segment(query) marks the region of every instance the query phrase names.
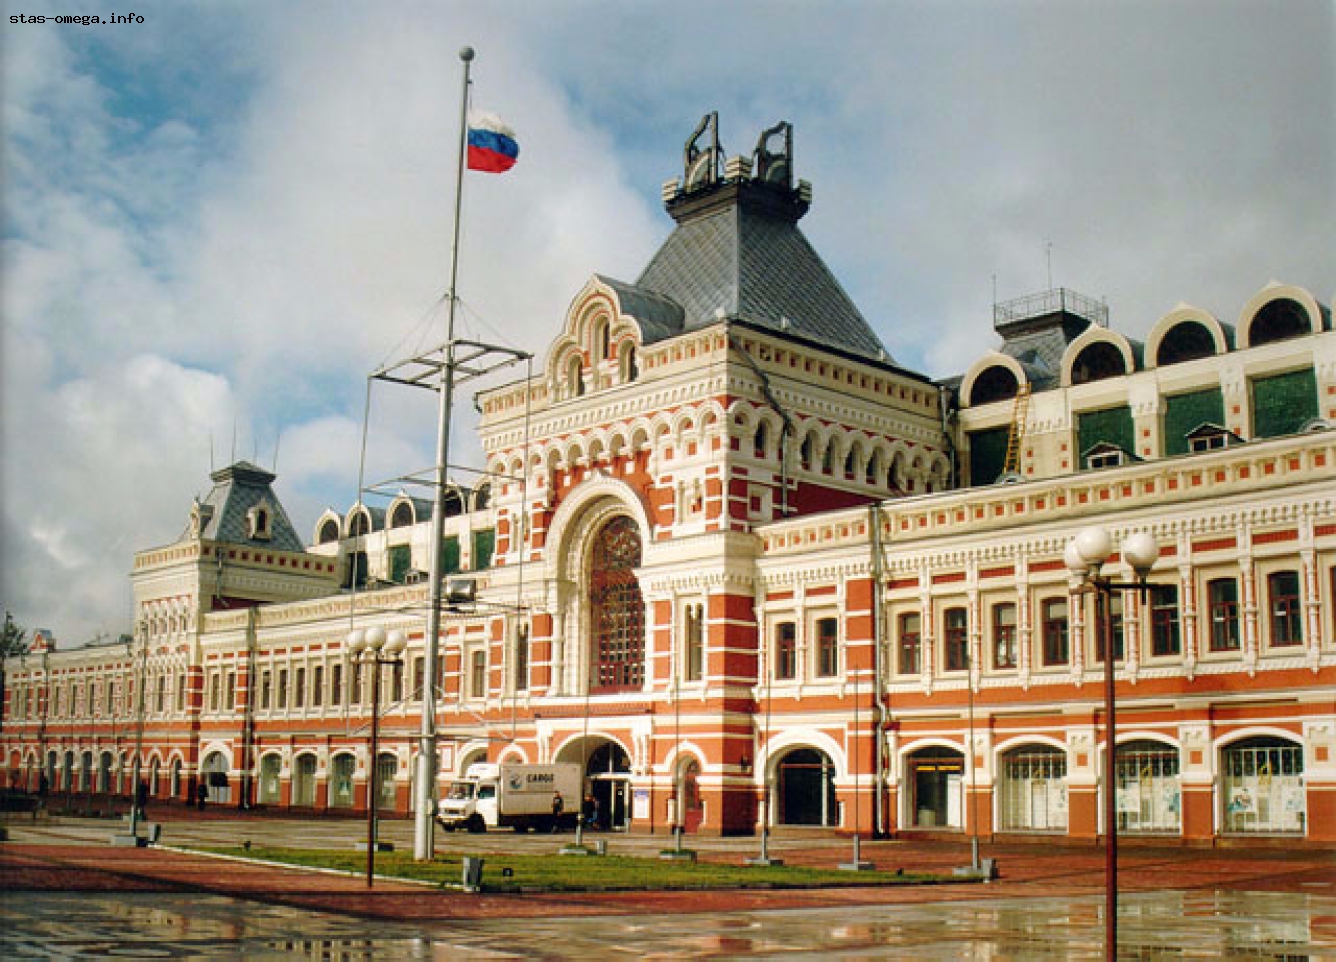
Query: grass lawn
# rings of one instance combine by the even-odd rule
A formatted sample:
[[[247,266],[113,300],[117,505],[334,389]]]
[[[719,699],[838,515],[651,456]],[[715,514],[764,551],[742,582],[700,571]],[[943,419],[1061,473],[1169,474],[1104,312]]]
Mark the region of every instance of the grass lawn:
[[[484,892],[661,890],[676,889],[778,888],[933,883],[947,878],[938,875],[865,871],[861,872],[784,866],[753,867],[713,862],[686,863],[617,856],[515,855],[493,853],[481,855],[485,863],[481,883]],[[365,852],[254,847],[248,850],[233,847],[202,849],[213,853],[265,861],[365,874],[366,860]],[[462,883],[463,854],[439,853],[432,862],[416,862],[408,851],[378,853],[375,860],[375,875],[432,882],[443,885],[458,885]]]

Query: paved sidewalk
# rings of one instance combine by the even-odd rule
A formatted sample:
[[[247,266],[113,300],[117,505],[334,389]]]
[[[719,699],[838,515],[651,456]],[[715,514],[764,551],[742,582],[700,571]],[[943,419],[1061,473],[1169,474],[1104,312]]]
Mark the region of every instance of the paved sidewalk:
[[[206,857],[169,848],[120,848],[109,845],[115,822],[58,819],[50,824],[11,823],[11,840],[0,847],[0,957],[42,959],[122,955],[192,958],[438,958],[449,957],[554,958],[739,957],[802,954],[925,958],[1099,958],[1102,952],[1103,852],[1095,846],[985,845],[984,855],[998,858],[1003,877],[992,883],[773,890],[476,895],[381,879],[368,891],[364,878]],[[1336,857],[1330,850],[1198,850],[1128,846],[1120,858],[1120,944],[1126,957],[1336,957]],[[206,845],[253,843],[349,848],[366,833],[364,823],[334,820],[193,818],[164,824],[164,842]],[[880,867],[948,871],[969,861],[968,845],[935,842],[863,841],[860,854]],[[492,834],[437,836],[440,851],[482,855],[494,871],[508,853],[554,851],[571,836]],[[774,838],[769,850],[790,864],[834,866],[850,860],[849,840],[819,836]],[[740,862],[758,851],[755,839],[692,839],[686,842],[704,859]],[[669,843],[662,837],[599,835],[614,853],[652,855]],[[411,848],[411,823],[385,822],[380,837]]]

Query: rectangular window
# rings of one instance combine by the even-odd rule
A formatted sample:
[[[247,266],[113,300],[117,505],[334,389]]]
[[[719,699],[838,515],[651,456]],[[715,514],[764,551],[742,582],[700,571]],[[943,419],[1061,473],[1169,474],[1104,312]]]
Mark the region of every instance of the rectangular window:
[[[1271,573],[1267,578],[1270,607],[1271,645],[1275,647],[1301,645],[1303,640],[1299,582],[1299,574],[1293,570]]]
[[[178,712],[184,711],[187,691],[186,676],[183,672],[177,675],[177,689],[176,693],[177,699],[177,705],[176,707]]]
[[[412,682],[412,695],[414,699],[421,700],[425,690],[424,686],[425,674],[425,656],[416,656],[413,661]]]
[[[215,712],[219,710],[220,690],[220,679],[218,673],[212,673],[209,677],[209,710]]]
[[[474,531],[472,545],[472,570],[484,570],[491,567],[495,544],[495,532],[491,529]]]
[[[470,655],[470,697],[477,699],[485,698],[487,692],[487,677],[486,650],[480,648],[472,651]]]
[[[314,667],[311,700],[313,707],[322,707],[324,699],[324,665],[318,665]]]
[[[838,674],[839,668],[838,645],[838,623],[836,618],[823,618],[816,621],[816,629],[817,677],[832,677]]]
[[[1005,465],[1010,429],[1006,427],[970,432],[968,436],[970,483],[973,486],[991,485],[997,481],[1003,472]]]
[[[362,662],[358,661],[353,663],[352,668],[349,698],[349,704],[362,704],[364,700],[364,674]]]
[[[685,611],[685,636],[684,680],[689,681],[700,681],[703,676],[704,648],[704,628],[703,607],[699,605],[688,605]]]
[[[404,695],[403,691],[405,674],[403,661],[395,661],[391,667],[392,684],[390,697],[393,702],[403,701]]]
[[[1068,603],[1065,599],[1048,599],[1042,603],[1042,621],[1041,625],[1043,666],[1062,666],[1069,664]]]
[[[276,708],[280,710],[286,709],[289,704],[289,697],[288,680],[289,674],[287,669],[280,669],[278,673],[278,684],[276,696]]]
[[[898,673],[910,675],[921,673],[921,615],[915,612],[902,614],[897,618],[898,640]]]
[[[796,660],[797,656],[796,635],[796,624],[792,622],[780,622],[775,627],[775,645],[774,676],[776,680],[793,680],[796,676]]]
[[[1151,605],[1151,625],[1152,657],[1175,656],[1181,654],[1181,636],[1180,632],[1178,588],[1176,585],[1161,584],[1152,586],[1150,599]]]
[[[969,665],[968,611],[961,606],[944,610],[944,670],[949,671],[966,671]]]
[[[272,676],[270,670],[265,670],[261,677],[260,708],[267,711],[271,706],[272,684]]]
[[[441,546],[442,556],[441,569],[444,574],[456,573],[460,570],[461,554],[459,540],[457,536],[450,536],[443,539]]]
[[[1124,631],[1123,600],[1120,594],[1114,593],[1107,597],[1110,605],[1110,627],[1114,641],[1115,662],[1124,659]],[[1104,659],[1104,630],[1102,615],[1105,596],[1096,595],[1095,613],[1096,621],[1093,627],[1095,653],[1093,658],[1096,663],[1102,664]]]
[[[526,691],[528,687],[529,663],[529,629],[527,625],[518,625],[516,631],[514,669],[514,687],[516,691]]]
[[[1169,456],[1184,454],[1194,448],[1187,435],[1205,424],[1224,426],[1226,421],[1222,392],[1218,386],[1209,389],[1183,394],[1171,395],[1164,398],[1163,443],[1164,453]],[[1218,439],[1223,447],[1224,435],[1214,435],[1210,437]]]
[[[1101,444],[1111,445],[1127,453],[1135,453],[1135,433],[1131,409],[1128,405],[1077,414],[1077,452],[1082,459],[1094,448]]]
[[[331,706],[340,706],[343,702],[343,666],[340,664],[334,664],[331,669],[330,702]]]
[[[411,566],[411,547],[407,545],[399,545],[388,548],[388,580],[399,585],[404,583]]]
[[[295,707],[299,709],[305,707],[306,695],[306,671],[305,667],[298,667],[295,672],[294,697]]]
[[[1301,370],[1253,379],[1251,383],[1253,406],[1253,433],[1258,439],[1297,433],[1307,421],[1319,415],[1317,386],[1314,368],[1310,367]]]
[[[1017,667],[1016,632],[1016,605],[1011,603],[995,604],[992,609],[992,630],[993,668],[998,669],[1009,669]]]
[[[225,694],[223,705],[225,710],[235,710],[236,706],[236,675],[235,671],[228,671],[226,675]]]
[[[1207,586],[1208,607],[1210,626],[1209,649],[1213,652],[1238,651],[1240,647],[1238,584],[1234,578],[1221,578],[1210,581]]]
[[[160,714],[165,712],[166,708],[166,701],[167,693],[166,691],[167,675],[159,675],[157,679],[156,692],[156,712]],[[110,684],[107,688],[110,689]]]

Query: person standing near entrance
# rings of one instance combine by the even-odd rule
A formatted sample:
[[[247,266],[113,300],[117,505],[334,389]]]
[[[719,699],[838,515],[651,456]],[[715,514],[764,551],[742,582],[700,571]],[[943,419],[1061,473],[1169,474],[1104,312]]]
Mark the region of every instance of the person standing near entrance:
[[[138,816],[142,818],[146,816],[146,807],[149,793],[146,781],[140,780],[135,791],[135,799],[134,803],[138,812]]]
[[[560,792],[556,791],[554,793],[551,805],[552,819],[552,828],[551,830],[554,834],[560,830],[560,819],[564,809],[564,799]]]
[[[197,807],[202,812],[205,808],[208,796],[208,786],[202,778],[197,784],[196,793]]]

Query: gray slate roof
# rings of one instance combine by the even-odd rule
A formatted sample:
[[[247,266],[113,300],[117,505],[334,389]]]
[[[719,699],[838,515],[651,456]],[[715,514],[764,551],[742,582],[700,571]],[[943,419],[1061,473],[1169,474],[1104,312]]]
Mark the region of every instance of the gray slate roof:
[[[673,212],[679,223],[633,286],[639,294],[680,306],[684,330],[715,324],[721,316],[739,318],[773,330],[787,332],[858,355],[894,363],[877,336],[795,223],[806,207],[775,202],[768,185],[732,184],[712,190],[710,197],[687,212]],[[652,328],[663,337],[673,329],[668,310],[657,305]]]
[[[306,549],[271,487],[276,475],[245,461],[239,461],[212,474],[213,488],[201,503],[212,508],[212,515],[201,531],[199,536],[205,540],[256,547],[268,547],[276,550],[301,552]],[[261,540],[249,538],[248,510],[263,501],[270,510],[270,538]],[[189,540],[191,532],[188,524],[181,540]]]

